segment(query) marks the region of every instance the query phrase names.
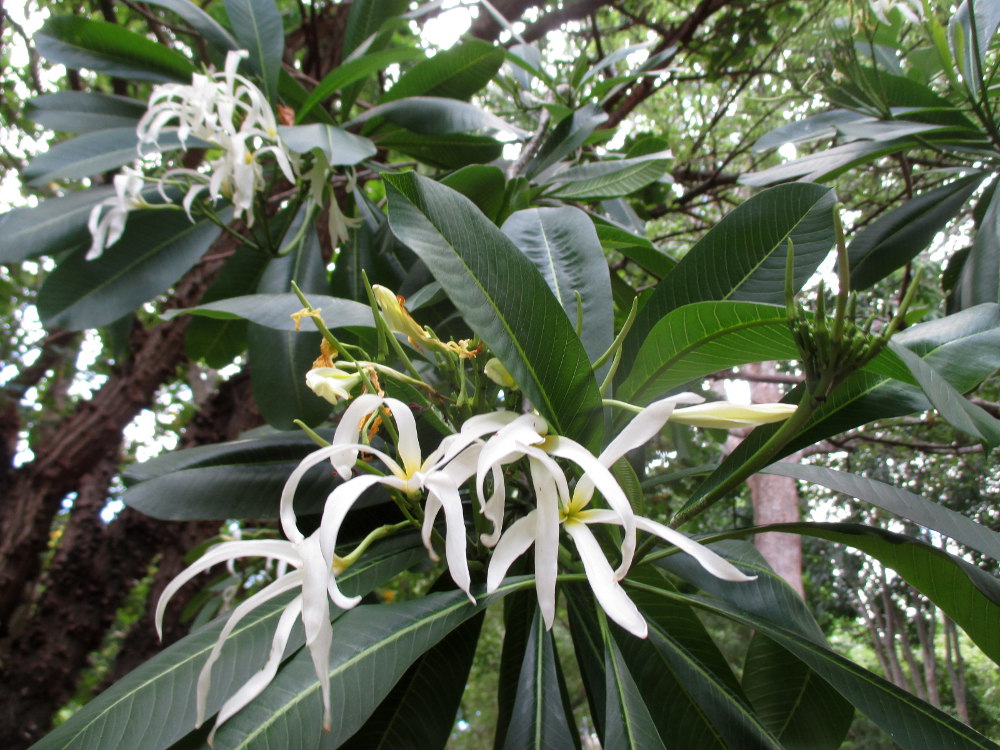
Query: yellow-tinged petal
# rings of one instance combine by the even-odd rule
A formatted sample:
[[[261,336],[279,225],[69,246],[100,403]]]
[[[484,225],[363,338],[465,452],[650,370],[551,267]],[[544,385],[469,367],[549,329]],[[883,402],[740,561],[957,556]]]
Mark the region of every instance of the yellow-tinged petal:
[[[674,409],[668,421],[692,426],[728,429],[742,427],[749,427],[786,420],[796,409],[796,405],[780,403],[747,405],[734,404],[726,401],[704,403],[684,408]]]

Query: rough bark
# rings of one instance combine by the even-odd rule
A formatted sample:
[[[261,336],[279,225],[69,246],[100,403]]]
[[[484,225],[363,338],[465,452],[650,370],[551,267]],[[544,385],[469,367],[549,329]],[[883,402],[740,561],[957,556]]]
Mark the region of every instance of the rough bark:
[[[792,478],[766,474],[757,474],[747,480],[753,504],[755,525],[798,522],[801,518],[797,482]],[[804,598],[802,575],[802,556],[801,539],[798,535],[769,532],[755,535],[754,544],[774,570]],[[753,401],[759,403],[772,403],[780,400],[781,394],[775,382],[758,382],[750,383]],[[775,374],[773,363],[757,363],[746,366],[747,371],[756,376],[763,377]],[[793,455],[790,460],[797,460],[797,456]]]

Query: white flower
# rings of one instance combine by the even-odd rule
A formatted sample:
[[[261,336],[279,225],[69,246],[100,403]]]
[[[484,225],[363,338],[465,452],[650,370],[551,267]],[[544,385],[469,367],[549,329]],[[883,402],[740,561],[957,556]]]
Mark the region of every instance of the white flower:
[[[447,436],[426,459],[422,458],[413,414],[407,405],[397,399],[362,393],[344,412],[331,445],[317,450],[301,462],[289,479],[282,496],[280,512],[284,527],[293,522],[292,503],[295,487],[306,471],[319,463],[329,460],[344,480],[327,498],[319,532],[324,554],[332,558],[340,528],[348,512],[366,490],[376,485],[383,485],[412,497],[426,491],[422,532],[424,543],[433,559],[438,559],[430,540],[434,522],[439,511],[444,511],[446,524],[445,551],[449,571],[455,583],[474,601],[470,591],[471,580],[466,555],[466,532],[459,487],[475,473],[480,442],[462,434]],[[389,407],[398,432],[397,460],[380,450],[358,442],[366,417],[382,407]],[[380,459],[390,473],[385,476],[365,474],[350,478],[350,474],[361,451]],[[337,589],[336,582],[331,580],[331,595],[338,606],[345,608],[354,606],[360,599],[344,597]]]
[[[306,384],[314,393],[332,404],[336,404],[341,400],[348,400],[352,398],[351,392],[362,380],[360,373],[343,371],[335,366],[329,367],[314,367],[306,373]]]
[[[91,211],[88,221],[88,229],[92,238],[92,244],[86,255],[88,261],[100,256],[103,250],[117,242],[123,234],[128,212],[138,208],[143,208],[149,205],[142,197],[142,191],[145,185],[142,172],[126,166],[113,179],[115,195],[100,202]],[[107,212],[102,213],[106,207],[110,207]]]
[[[210,744],[217,728],[260,694],[274,677],[282,660],[295,621],[300,617],[304,626],[306,641],[321,688],[324,711],[324,727],[329,728],[331,720],[328,665],[332,636],[328,596],[332,595],[334,558],[325,556],[322,551],[318,532],[305,539],[295,528],[296,540],[253,540],[225,542],[214,547],[174,579],[166,588],[160,598],[155,613],[156,630],[162,635],[162,619],[168,601],[188,581],[216,564],[250,556],[258,556],[275,560],[288,571],[236,607],[227,620],[199,676],[196,695],[197,716],[196,727],[205,721],[207,697],[211,681],[211,670],[229,636],[242,619],[253,610],[281,594],[298,589],[302,590],[285,608],[275,630],[269,655],[262,669],[251,677],[222,705],[209,738]]]
[[[785,420],[797,409],[794,404],[777,403],[745,405],[736,404],[724,401],[702,403],[691,407],[676,409],[668,419],[672,422],[694,426],[726,429],[755,426]]]
[[[514,561],[534,544],[536,593],[546,626],[551,627],[555,612],[555,586],[558,563],[558,529],[561,524],[574,542],[596,598],[611,619],[637,636],[646,637],[647,623],[619,584],[633,561],[636,529],[657,535],[691,555],[710,573],[726,580],[741,581],[750,579],[721,557],[677,531],[655,521],[635,516],[623,492],[608,469],[629,451],[651,440],[674,413],[675,405],[701,400],[696,394],[686,393],[656,402],[640,412],[596,459],[575,442],[559,436],[545,436],[524,418],[509,420],[487,443],[480,455],[480,499],[484,470],[492,467],[496,484],[497,467],[518,459],[519,455],[527,455],[536,499],[536,508],[510,526],[496,544],[487,574],[487,592],[495,591]],[[613,569],[587,525],[610,524],[623,527],[622,560],[617,570]],[[542,459],[544,455],[570,459],[585,471],[570,497],[562,470],[553,462]],[[595,490],[600,489],[611,509],[588,509]],[[503,509],[492,508],[493,514],[483,513],[496,525],[502,521]]]

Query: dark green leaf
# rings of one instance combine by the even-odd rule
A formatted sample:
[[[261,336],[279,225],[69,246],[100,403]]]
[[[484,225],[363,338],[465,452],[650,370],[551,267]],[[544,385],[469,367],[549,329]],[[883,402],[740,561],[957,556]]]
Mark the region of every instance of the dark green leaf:
[[[880,218],[857,235],[848,248],[851,273],[851,289],[866,289],[910,261],[930,243],[938,232],[943,230],[946,224],[957,216],[962,207],[986,176],[981,172],[954,181],[944,186],[915,197]]]
[[[564,703],[564,682],[551,632],[546,629],[540,613],[536,608],[524,653],[510,724],[507,729],[503,746],[504,750],[539,750],[546,748],[562,750],[579,747],[579,739],[571,714]]]
[[[321,151],[330,165],[355,165],[375,155],[377,147],[368,139],[354,134],[331,125],[323,124],[311,124],[296,126],[279,126],[279,132],[285,145],[295,153],[304,154],[314,149]]]
[[[80,133],[117,128],[136,128],[138,121],[146,112],[146,103],[128,97],[89,92],[61,91],[36,97],[26,102],[26,116],[47,128],[61,132]]]
[[[537,154],[525,171],[525,175],[535,181],[543,180],[546,172],[581,146],[600,124],[607,119],[607,115],[595,105],[586,105],[560,121],[545,141]]]
[[[666,172],[671,156],[670,151],[634,158],[603,161],[571,168],[551,177],[551,187],[546,189],[546,194],[564,199],[589,200],[596,200],[627,195],[637,191],[654,181],[660,179]]]
[[[838,131],[838,126],[863,119],[874,119],[863,113],[839,109],[810,116],[785,124],[771,131],[760,138],[754,143],[753,150],[758,151],[763,151],[780,146],[786,143],[801,143],[835,136]]]
[[[758,187],[770,185],[791,180],[799,180],[809,182],[821,182],[829,180],[855,166],[873,161],[883,156],[903,150],[915,144],[912,139],[901,139],[894,141],[856,141],[815,153],[757,172],[745,174],[740,177],[740,184]]]
[[[58,255],[68,250],[91,245],[91,238],[87,225],[90,212],[96,204],[114,194],[113,188],[109,186],[71,193],[40,202],[36,207],[17,208],[0,215],[0,235],[5,239],[0,248],[0,262],[13,264],[42,255]]]
[[[505,59],[503,49],[478,39],[473,39],[439,52],[432,57],[419,62],[403,74],[395,85],[380,99],[380,103],[416,96],[443,97],[466,101],[493,79]]]
[[[751,639],[744,662],[742,687],[758,716],[778,737],[786,750],[836,750],[840,748],[850,728],[854,714],[854,707],[797,658],[770,639],[756,632]]]
[[[634,357],[644,339],[664,315],[682,305],[709,300],[732,300],[771,304],[783,304],[787,247],[790,240],[794,247],[796,290],[802,286],[827,255],[834,242],[832,213],[836,199],[832,190],[815,185],[792,184],[777,187],[757,194],[730,213],[695,244],[670,274],[661,281],[640,311],[626,340],[624,350],[625,362]]]
[[[675,261],[655,247],[651,241],[643,237],[631,233],[620,227],[604,223],[596,223],[596,230],[603,247],[607,250],[615,250],[659,279],[667,275],[676,265]]]
[[[112,76],[152,81],[179,81],[187,84],[196,69],[182,54],[115,24],[93,21],[77,16],[56,16],[48,19],[42,29],[34,35],[33,41],[39,54],[53,64],[62,64],[71,69],[87,69]]]
[[[506,183],[504,173],[499,167],[482,165],[477,164],[464,167],[442,179],[441,183],[471,199],[487,217],[496,222],[503,206]]]
[[[55,180],[87,177],[134,161],[140,156],[137,150],[138,137],[134,126],[92,132],[58,143],[36,157],[25,167],[23,175],[31,185],[42,185]],[[159,150],[166,151],[178,148],[180,144],[175,132],[164,132],[158,140]]]
[[[480,613],[455,629],[420,657],[407,671],[361,728],[340,747],[344,750],[392,750],[406,748],[445,748],[455,725],[455,719],[466,685],[483,621],[484,612]]]
[[[979,226],[971,249],[965,258],[954,295],[960,309],[965,309],[981,303],[995,303],[1000,301],[1000,191],[994,190]]]
[[[379,139],[378,145],[385,148],[392,149],[426,164],[444,169],[456,169],[474,164],[484,164],[499,158],[503,149],[503,144],[490,136],[463,134],[459,133],[442,135],[421,135],[401,130]]]
[[[159,6],[174,12],[220,53],[240,49],[239,45],[229,32],[196,4],[190,0],[145,0],[149,4]]]
[[[603,724],[605,730],[602,736],[602,749],[607,750],[651,750],[666,749],[658,733],[643,695],[636,683],[617,644],[605,629],[605,681],[606,711]]]
[[[83,251],[76,252],[60,264],[44,282],[38,298],[39,313],[47,326],[58,326],[73,330],[96,328],[109,324],[165,291],[199,260],[219,234],[219,228],[207,220],[192,224],[183,212],[170,210],[147,210],[134,212],[121,239],[96,259],[87,261]]]
[[[480,130],[490,130],[520,134],[522,131],[478,106],[463,101],[439,97],[424,96],[407,98],[377,105],[346,123],[345,127],[354,126],[378,117],[384,117],[391,122],[421,135],[439,135],[457,133],[467,133]]]
[[[579,308],[582,312],[581,340],[591,361],[595,361],[610,347],[614,334],[614,315],[608,266],[593,224],[587,216],[577,208],[567,207],[527,209],[513,213],[503,224],[502,230],[511,240],[534,264],[563,308],[569,321],[576,327]]]
[[[948,25],[949,40],[952,52],[962,74],[965,82],[973,96],[977,96],[982,86],[986,73],[986,55],[993,37],[1000,23],[1000,5],[990,0],[964,0],[951,18]]]
[[[996,559],[1000,559],[1000,534],[958,513],[905,489],[847,472],[837,471],[818,466],[780,462],[762,470],[766,473],[787,476],[821,485],[867,502],[903,518],[946,535],[961,543]]]
[[[249,52],[249,61],[251,66],[261,77],[263,84],[263,90],[268,100],[273,103],[277,101],[278,82],[284,48],[284,33],[281,16],[273,0],[225,0],[225,8],[237,40],[241,46]]]
[[[361,225],[350,233],[346,244],[341,248],[331,279],[331,289],[338,295],[347,299],[368,301],[366,287],[363,274],[367,274],[369,283],[377,283],[394,290],[399,290],[413,261],[412,253],[401,245],[390,230],[386,216],[363,195],[358,190],[355,195]],[[372,318],[367,325],[375,326]]]
[[[198,675],[224,624],[226,618],[220,618],[162,651],[91,701],[33,747],[37,750],[107,750],[111,748],[142,748],[146,750],[163,750],[195,728],[195,692]],[[225,700],[259,669],[267,658],[277,621],[292,595],[288,595],[260,607],[249,614],[233,632],[213,669],[213,683],[208,699],[209,714],[216,712]],[[338,578],[338,583],[346,595],[364,594],[424,557],[425,553],[418,537],[410,537],[375,547],[353,567]],[[302,628],[293,629],[289,644],[289,651],[305,643]]]
[[[244,319],[261,326],[281,331],[293,332],[297,329],[292,314],[300,311],[303,305],[293,293],[271,293],[240,296],[208,303],[195,307],[167,311],[161,316],[166,320],[181,314],[194,314],[225,320]],[[320,294],[306,294],[309,302],[323,314],[330,329],[353,326],[374,327],[374,322],[370,308],[364,304]],[[311,324],[305,321],[303,331],[313,331]]]
[[[470,326],[500,360],[557,433],[567,435],[595,448],[600,442],[601,434],[592,424],[601,407],[600,396],[583,347],[557,301],[534,266],[467,198],[429,179],[410,173],[386,176],[389,201],[389,220],[392,231],[422,259]]]

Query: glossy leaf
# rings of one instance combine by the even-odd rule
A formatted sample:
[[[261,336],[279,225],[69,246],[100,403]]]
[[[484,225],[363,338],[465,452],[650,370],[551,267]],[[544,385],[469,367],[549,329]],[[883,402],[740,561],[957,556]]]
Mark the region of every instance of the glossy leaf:
[[[300,122],[321,102],[342,88],[361,80],[376,72],[383,70],[390,65],[422,57],[424,51],[412,48],[393,48],[369,53],[357,58],[347,60],[329,72],[310,93],[308,97],[296,113],[296,123]]]
[[[279,126],[279,133],[285,145],[295,153],[304,154],[314,149],[321,151],[332,166],[357,164],[375,155],[376,147],[370,140],[331,125],[320,124],[293,126]]]
[[[857,290],[867,288],[909,262],[932,242],[936,234],[944,229],[946,224],[957,216],[962,207],[987,175],[976,173],[915,197],[880,218],[857,235],[848,247],[851,275],[851,288]]]
[[[661,281],[640,311],[625,343],[624,352],[627,361],[634,356],[647,335],[663,316],[682,305],[709,300],[729,300],[771,304],[784,304],[785,261],[789,239],[794,246],[796,290],[801,287],[827,255],[834,242],[832,211],[835,203],[834,191],[815,185],[793,184],[780,186],[755,195],[725,217],[693,246],[670,274]]]
[[[42,185],[55,180],[88,177],[135,161],[139,158],[138,141],[135,126],[90,132],[56,144],[34,158],[24,169],[23,175],[31,185]],[[181,147],[175,132],[164,132],[158,141],[161,151],[168,151]]]
[[[47,128],[65,133],[81,133],[118,128],[135,128],[139,119],[147,112],[145,103],[131,98],[92,92],[63,91],[41,95],[26,102],[26,116]]]
[[[666,172],[672,155],[669,151],[635,158],[603,161],[571,168],[550,178],[551,186],[545,191],[549,195],[567,200],[576,199],[595,200],[623,196],[636,192],[652,182],[661,178]]]
[[[304,433],[297,431],[245,436],[235,441],[170,452],[129,467],[122,476],[128,488],[123,499],[126,505],[153,517],[168,520],[236,519],[275,518],[278,514],[278,501],[287,478],[301,460],[318,448]],[[336,485],[327,468],[308,471],[299,486],[295,501],[295,510],[300,515],[320,512],[327,496]],[[333,434],[321,431],[328,439]]]
[[[478,39],[472,39],[436,53],[433,57],[422,60],[405,72],[378,103],[383,103],[408,97],[421,96],[443,97],[466,101],[491,81],[504,61],[504,50]]]
[[[563,159],[577,150],[603,121],[607,120],[607,115],[595,105],[586,105],[560,121],[545,140],[538,153],[525,170],[525,176],[537,181],[544,180],[546,173]]]
[[[1000,5],[990,0],[964,0],[951,18],[948,25],[949,40],[953,55],[959,66],[966,84],[973,96],[977,96],[987,73],[986,56],[993,37],[1000,23]]]
[[[77,16],[55,16],[48,19],[32,39],[39,54],[51,63],[60,64],[73,69],[86,69],[112,76],[150,81],[179,81],[186,84],[196,69],[183,55],[165,46],[115,24],[96,21]]]
[[[660,595],[686,602],[695,607],[736,621],[763,633],[797,657],[890,736],[905,750],[936,750],[943,748],[994,750],[997,746],[976,731],[833,651],[825,643],[821,633],[817,639],[801,629],[794,611],[805,606],[788,586],[784,604],[758,599],[758,581],[770,579],[774,574],[762,566],[753,566],[759,580],[745,583],[721,582],[684,555],[675,555],[659,563],[709,593],[709,597],[664,592]],[[749,555],[757,554],[744,545],[734,546],[729,543],[712,545],[715,550],[746,565]],[[646,588],[651,594],[657,591]]]
[[[34,746],[35,750],[106,750],[110,748],[142,748],[146,750],[164,750],[192,730],[195,722],[195,692],[198,675],[225,622],[225,618],[220,618],[162,651],[91,701]],[[290,595],[262,606],[250,613],[233,632],[213,669],[213,682],[208,701],[209,714],[216,712],[227,697],[257,671],[267,658],[274,630]],[[338,577],[338,584],[347,595],[363,594],[422,559],[426,554],[418,538],[412,537],[376,547],[348,571]],[[300,626],[292,631],[289,651],[302,645],[305,637]]]
[[[392,231],[422,259],[470,326],[500,360],[557,433],[567,435],[594,447],[600,442],[600,432],[590,424],[602,405],[584,348],[551,291],[530,261],[465,197],[429,179],[408,173],[386,176],[389,204],[389,220]]]
[[[190,0],[145,0],[149,4],[165,8],[175,13],[220,53],[240,49],[239,45],[230,33],[198,5]]]
[[[290,332],[252,324],[247,331],[248,359],[254,395],[263,416],[269,425],[282,429],[294,429],[296,418],[313,427],[329,415],[330,405],[307,387],[304,376],[320,353],[321,335],[315,331]],[[326,272],[318,236],[314,225],[305,229],[305,240],[286,255],[273,259],[264,273],[258,288],[259,293],[287,293],[293,280],[309,296],[327,290]],[[297,218],[297,222],[306,218],[306,209],[302,208]],[[296,222],[287,231],[293,235],[296,231]]]
[[[993,190],[989,203],[980,223],[971,249],[965,258],[954,294],[960,309],[965,309],[979,304],[1000,302],[1000,192]]]
[[[579,748],[579,740],[572,716],[563,700],[564,683],[551,631],[546,630],[540,613],[536,608],[525,648],[511,718],[502,747],[506,750],[540,750],[544,748]]]
[[[954,427],[982,442],[988,449],[1000,445],[1000,421],[980,407],[964,398],[937,370],[903,345],[891,342],[888,346],[901,357],[938,413]]]
[[[441,183],[469,198],[487,217],[496,222],[504,203],[506,182],[503,170],[495,166],[478,164],[464,167],[441,179]]]
[[[604,633],[606,684],[605,688],[606,708],[603,725],[602,746],[605,750],[667,750],[658,733],[643,695],[636,683],[617,644],[605,629]]]
[[[378,117],[384,117],[391,122],[421,135],[439,135],[457,133],[468,133],[481,130],[488,130],[518,134],[522,131],[478,106],[463,101],[439,97],[421,96],[391,101],[374,106],[346,123],[345,127],[358,125]]]
[[[596,230],[603,247],[607,250],[615,250],[657,278],[661,278],[667,275],[677,264],[674,260],[654,246],[652,242],[646,238],[632,233],[620,227],[611,224],[597,223]]]
[[[448,634],[483,608],[483,603],[472,605],[462,591],[433,593],[418,599],[395,604],[361,605],[341,616],[333,625],[333,644],[329,666],[333,719],[330,733],[323,732],[320,692],[310,654],[302,649],[288,661],[265,691],[248,706],[219,729],[214,747],[218,750],[241,750],[265,746],[273,750],[298,750],[305,747],[338,746],[356,732],[412,664]],[[510,583],[498,591],[497,598],[512,589]],[[351,648],[338,648],[336,644],[351,644]]]
[[[787,313],[784,307],[743,302],[699,302],[672,310],[653,327],[634,359],[627,378],[617,389],[618,396],[633,403],[646,404],[664,395],[672,389],[706,375],[738,365],[757,361],[797,359],[800,355],[787,326]]]
[[[223,320],[244,319],[261,326],[281,331],[293,332],[297,329],[292,315],[303,308],[297,296],[292,293],[267,293],[234,297],[204,304],[197,307],[166,311],[161,317],[168,319],[184,314],[200,315]],[[309,293],[307,297],[312,306],[324,314],[324,318],[331,329],[351,326],[374,327],[374,320],[367,305],[326,295]],[[315,330],[307,320],[302,323],[306,332]]]
[[[838,127],[844,124],[872,118],[864,113],[841,109],[835,109],[781,125],[760,138],[754,144],[753,149],[758,152],[778,147],[787,143],[802,143],[835,136],[839,132]]]
[[[611,300],[611,288],[607,262],[592,222],[578,208],[566,207],[528,209],[516,212],[503,223],[502,230],[536,267],[561,305],[572,325],[576,326],[579,307],[582,312],[581,340],[591,361],[595,361],[610,347],[614,334],[614,312]]]
[[[819,466],[794,463],[779,462],[767,467],[763,472],[793,478],[818,484],[867,502],[905,519],[942,533],[963,544],[1000,561],[1000,533],[989,528],[922,496],[899,487],[848,472],[834,470]]]
[[[481,612],[452,631],[419,658],[407,671],[361,728],[340,747],[344,750],[372,750],[376,748],[432,748],[445,747],[455,726],[455,720],[468,678],[485,613]]]
[[[274,0],[225,0],[225,8],[236,38],[241,46],[249,52],[249,64],[261,77],[263,84],[262,88],[268,100],[272,102],[277,102],[278,82],[284,48],[284,31],[281,17]]]
[[[57,255],[82,246],[90,246],[91,238],[87,225],[90,212],[96,204],[114,194],[113,188],[109,186],[76,192],[45,200],[34,207],[17,208],[0,215],[0,235],[5,239],[0,248],[0,262],[13,264],[42,255]]]
[[[808,182],[822,182],[830,180],[855,166],[869,162],[886,155],[898,152],[914,145],[916,141],[905,138],[894,141],[856,141],[815,153],[757,172],[745,174],[740,177],[740,184],[756,187],[761,187],[791,180],[798,180]]]
[[[428,165],[445,169],[456,169],[475,164],[485,164],[501,157],[503,144],[496,139],[489,136],[457,133],[441,135],[421,135],[400,130],[378,139],[378,146],[395,150]]]
[[[195,264],[209,248],[219,234],[219,228],[207,220],[192,224],[183,212],[170,210],[146,210],[132,214],[121,239],[96,259],[88,261],[82,249],[63,261],[44,282],[38,298],[39,313],[46,325],[78,330],[101,327],[115,321],[167,289]]]
[[[346,243],[341,249],[331,279],[331,289],[338,295],[350,300],[364,300],[367,308],[367,290],[364,278],[366,273],[370,284],[378,283],[394,290],[399,290],[414,259],[412,253],[402,245],[390,231],[385,214],[358,191],[355,197],[360,225],[350,233]],[[366,325],[374,327],[374,321],[368,308]],[[339,312],[337,318],[352,319],[350,315],[343,316]],[[314,303],[317,307],[330,305],[321,299],[322,304]]]
[[[766,636],[756,633],[751,638],[744,661],[742,687],[758,716],[776,734],[785,750],[836,750],[840,748],[851,726],[854,713],[853,706],[845,700],[821,678],[798,659]]]

